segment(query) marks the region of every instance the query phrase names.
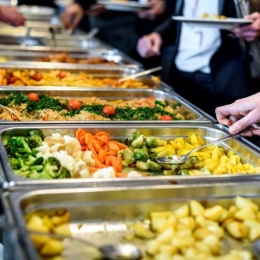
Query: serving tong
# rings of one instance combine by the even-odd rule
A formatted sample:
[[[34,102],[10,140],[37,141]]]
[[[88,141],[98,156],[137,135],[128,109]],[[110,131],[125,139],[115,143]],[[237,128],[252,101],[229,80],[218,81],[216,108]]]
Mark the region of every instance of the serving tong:
[[[16,114],[18,113],[16,113],[11,109],[1,104],[0,103],[0,107],[6,110],[15,116],[16,116],[17,120],[20,121],[22,121],[18,118],[20,117]]]

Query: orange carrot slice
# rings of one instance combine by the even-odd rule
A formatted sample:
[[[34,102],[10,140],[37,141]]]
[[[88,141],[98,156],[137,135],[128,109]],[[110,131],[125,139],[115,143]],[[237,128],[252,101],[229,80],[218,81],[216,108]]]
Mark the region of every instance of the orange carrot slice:
[[[116,141],[111,141],[114,143],[121,149],[126,149],[127,147],[128,146],[124,144]]]
[[[127,174],[126,173],[118,172],[116,173],[116,177],[121,178],[126,178],[127,176]]]
[[[97,157],[100,162],[101,163],[103,163],[101,164],[105,163],[106,157],[106,151],[105,151],[101,149],[101,151],[100,149],[97,155]]]
[[[75,135],[78,141],[79,140],[80,142],[80,137],[83,136],[87,135],[86,134],[86,131],[81,128],[77,129],[77,130]]]
[[[102,148],[98,141],[95,139],[94,138],[91,142],[91,143],[93,147],[97,153],[101,150],[102,150]]]
[[[117,144],[116,145],[113,141],[109,141],[108,144],[109,150],[112,151],[118,152],[120,150]]]
[[[81,146],[85,146],[86,145],[85,141],[85,137],[86,136],[82,135],[79,140]]]
[[[116,168],[117,172],[122,172],[123,167],[122,164],[122,159],[119,155],[117,158],[116,156]]]
[[[91,133],[86,133],[85,136],[85,143],[86,145],[90,144],[94,137]]]

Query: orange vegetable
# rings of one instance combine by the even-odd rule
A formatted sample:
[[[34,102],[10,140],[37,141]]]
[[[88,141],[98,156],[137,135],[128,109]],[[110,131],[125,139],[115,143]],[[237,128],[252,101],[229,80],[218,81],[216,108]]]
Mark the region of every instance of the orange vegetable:
[[[127,147],[125,144],[115,141],[112,142],[114,143],[121,149],[126,149]]]
[[[92,151],[92,157],[96,156],[95,157],[98,155],[97,154],[95,150],[92,145],[92,141],[88,146],[89,150]]]
[[[116,175],[117,173],[117,164],[116,157],[114,156],[112,156],[112,167],[114,168]]]
[[[81,128],[80,128],[76,131],[76,135],[75,133],[77,139],[79,140],[77,141],[80,141],[80,137],[83,136],[87,135],[86,134],[85,130],[84,130]]]
[[[103,165],[101,164],[97,157],[94,157],[95,165],[95,167],[100,168],[102,168]]]
[[[106,151],[105,151],[101,149],[102,150],[99,150],[97,157],[97,159],[101,162],[99,163],[103,163],[101,164],[105,163],[106,157]]]
[[[93,138],[91,142],[91,143],[93,147],[97,153],[101,150],[102,150],[102,148],[98,141],[97,140]]]
[[[116,177],[121,178],[126,178],[127,176],[127,174],[126,173],[118,172],[116,173]]]
[[[89,167],[89,171],[90,173],[94,173],[100,168],[94,167]]]
[[[85,140],[85,136],[82,135],[79,140],[79,141],[81,145],[81,146],[85,146],[86,145]]]
[[[116,156],[116,168],[117,172],[122,172],[123,168],[122,163],[122,159],[119,155],[117,158]]]
[[[112,151],[118,152],[120,150],[117,144],[116,145],[113,141],[109,141],[108,144],[109,150]]]
[[[91,133],[87,133],[83,136],[85,137],[85,142],[87,145],[90,144],[94,137]]]

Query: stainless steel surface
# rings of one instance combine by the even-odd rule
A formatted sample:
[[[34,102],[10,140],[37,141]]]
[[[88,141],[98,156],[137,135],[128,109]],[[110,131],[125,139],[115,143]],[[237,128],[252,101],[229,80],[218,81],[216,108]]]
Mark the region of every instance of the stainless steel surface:
[[[121,82],[131,79],[135,79],[135,78],[150,74],[154,72],[162,70],[162,69],[161,65],[160,67],[158,67],[146,70],[143,71],[129,76],[119,79],[119,82]]]
[[[260,240],[258,240],[254,242],[252,247],[253,247],[254,256],[255,256],[257,260],[259,260],[260,258]]]
[[[67,99],[76,98],[87,98],[96,97],[100,99],[111,100],[126,100],[146,98],[152,97],[158,99],[162,99],[166,101],[170,106],[174,106],[179,103],[183,106],[181,110],[183,114],[184,113],[190,116],[190,120],[187,121],[190,123],[208,123],[211,121],[205,117],[190,106],[181,100],[170,93],[162,90],[156,89],[152,89],[154,83],[149,81],[149,77],[148,79],[143,79],[146,84],[151,88],[149,89],[136,89],[134,92],[130,89],[88,89],[88,91],[83,88],[79,88],[63,87],[62,89],[59,87],[19,87],[5,87],[0,88],[1,94],[6,95],[18,91],[27,96],[31,92],[39,94],[44,94],[53,97],[58,97]],[[138,120],[132,121],[123,120],[121,121],[109,121],[110,124],[126,124],[151,124],[155,123],[155,121],[142,121]],[[44,121],[23,121],[18,124],[42,124]],[[82,121],[59,121],[59,123],[67,124],[68,123],[78,124],[82,124]],[[7,125],[13,123],[17,124],[18,122],[0,120],[2,125]],[[173,121],[169,121],[169,124],[180,124],[186,122],[182,120],[177,120]],[[103,124],[109,122],[99,121],[88,121],[88,123]],[[45,121],[44,124],[52,124],[56,121]],[[156,121],[157,124],[163,124],[166,122],[160,121]]]
[[[210,145],[223,142],[233,138],[239,135],[245,134],[246,133],[255,128],[252,126],[250,126],[236,134],[231,134],[225,137],[218,139],[196,148],[192,150],[186,154],[182,156],[178,155],[175,154],[161,157],[156,158],[157,162],[164,164],[180,164],[184,163],[188,160],[190,155],[195,152],[204,148]]]
[[[56,48],[53,48],[53,50],[38,51],[28,49],[28,51],[24,50],[2,50],[0,46],[0,58],[6,59],[6,62],[14,62],[12,63],[21,62],[36,62],[40,59],[52,55],[54,56],[63,53],[67,54],[70,57],[77,59],[87,59],[99,57],[107,60],[116,62],[120,66],[139,67],[143,67],[140,63],[136,61],[119,51],[115,49],[91,49],[87,50],[67,51],[63,51],[65,50],[60,51]],[[95,66],[100,66],[99,64]]]
[[[185,124],[168,126],[167,124],[163,125],[135,125],[131,126],[127,125],[104,125],[98,124],[73,126],[68,124],[63,126],[52,125],[50,126],[45,125],[43,126],[37,125],[14,127],[7,127],[2,129],[1,134],[1,138],[4,136],[12,136],[15,134],[27,135],[28,129],[42,129],[45,135],[47,136],[57,132],[63,135],[67,135],[74,136],[75,131],[80,127],[94,134],[100,131],[107,131],[111,136],[111,138],[121,141],[132,136],[132,133],[137,131],[145,136],[157,136],[167,140],[179,137],[187,137],[193,133],[200,135],[208,141],[211,141],[228,135],[227,131],[221,130],[221,126],[205,125],[200,124],[196,125]],[[186,184],[197,185],[200,183],[208,183],[231,182],[260,181],[260,174],[230,174],[199,176],[181,176],[177,175],[171,176],[151,176],[144,178],[137,178],[93,179],[73,179],[51,180],[31,180],[20,177],[14,174],[8,162],[8,158],[3,144],[1,144],[0,151],[2,161],[6,180],[11,181],[18,185],[41,185],[41,187],[51,184],[59,186],[66,185],[81,187],[86,186],[90,187],[111,185],[125,187],[131,185],[153,185],[161,183],[165,184],[169,183],[176,184]],[[256,166],[260,166],[260,149],[256,150],[246,144],[238,138],[235,138],[222,145],[223,148],[233,151],[239,155],[243,162],[249,162]]]
[[[121,242],[128,229],[128,225],[137,221],[148,217],[151,211],[169,211],[175,209],[191,200],[198,200],[210,206],[217,204],[227,207],[233,204],[233,199],[239,195],[251,199],[260,206],[260,186],[256,183],[244,183],[238,187],[237,183],[227,184],[222,183],[217,185],[191,186],[182,185],[173,187],[172,185],[159,185],[151,187],[146,187],[142,186],[136,187],[101,188],[75,189],[71,188],[65,189],[42,189],[19,192],[14,192],[5,196],[5,203],[11,207],[15,224],[20,227],[25,228],[24,214],[32,212],[36,210],[50,211],[54,209],[67,209],[70,213],[71,218],[70,223],[70,227],[73,235],[88,239],[99,245],[105,244],[107,242],[116,244]],[[27,254],[27,259],[34,260],[38,259],[37,254],[28,236],[24,236],[24,242],[25,244],[24,249]],[[145,240],[134,241],[130,242],[136,244],[142,249],[145,244]],[[239,243],[239,248],[229,248],[241,250],[243,243]],[[71,259],[75,259],[75,253]],[[82,228],[77,228],[79,224]],[[76,259],[80,259],[79,255]]]

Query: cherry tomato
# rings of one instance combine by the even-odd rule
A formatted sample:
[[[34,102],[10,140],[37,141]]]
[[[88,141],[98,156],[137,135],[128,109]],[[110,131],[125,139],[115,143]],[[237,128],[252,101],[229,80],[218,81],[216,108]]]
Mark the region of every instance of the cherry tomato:
[[[45,114],[42,118],[42,120],[47,121],[48,121],[49,117],[48,114]]]
[[[38,94],[34,93],[30,93],[28,96],[29,100],[32,101],[37,101],[35,102],[39,101],[39,97]]]
[[[70,99],[67,105],[68,110],[76,110],[81,108],[82,104],[79,100],[75,99],[71,99],[71,101]]]
[[[8,84],[13,84],[18,80],[21,78],[17,77],[14,76],[14,77],[9,78],[8,80]]]
[[[114,107],[107,105],[108,106],[104,106],[104,108],[102,110],[103,114],[108,116],[113,115],[115,114],[115,110]]]
[[[14,115],[13,114],[12,118],[14,121],[18,121],[18,117]]]
[[[32,77],[32,79],[36,80],[34,81],[38,81],[42,80],[43,77],[41,73],[35,73]]]
[[[60,79],[65,78],[67,75],[68,74],[64,71],[60,71],[57,75]]]
[[[169,115],[162,115],[160,118],[160,120],[165,121],[171,121],[174,119]]]

